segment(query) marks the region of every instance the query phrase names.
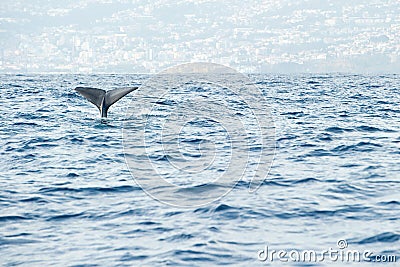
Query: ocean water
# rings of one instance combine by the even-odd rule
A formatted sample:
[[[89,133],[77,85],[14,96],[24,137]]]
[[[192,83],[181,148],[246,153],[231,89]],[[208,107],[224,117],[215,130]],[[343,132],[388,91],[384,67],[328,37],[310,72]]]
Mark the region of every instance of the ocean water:
[[[0,94],[0,264],[4,266],[210,266],[221,265],[244,266],[268,266],[271,262],[258,260],[260,250],[310,250],[321,251],[338,248],[338,240],[347,243],[347,249],[373,252],[372,261],[375,255],[396,255],[399,264],[400,257],[400,75],[356,75],[336,74],[316,75],[299,75],[249,75],[250,80],[260,88],[266,100],[274,122],[276,151],[268,177],[255,192],[248,192],[249,181],[239,181],[230,192],[218,200],[198,207],[176,207],[164,204],[147,195],[133,179],[134,175],[145,171],[126,164],[123,142],[123,128],[127,121],[126,112],[134,106],[132,93],[110,108],[108,120],[100,120],[97,109],[72,89],[78,86],[91,86],[109,89],[143,84],[149,77],[145,75],[1,75]],[[333,264],[333,259],[319,262],[272,262],[291,266],[323,266]],[[232,147],[216,146],[222,159],[232,151]],[[211,130],[203,131],[207,125],[196,125],[200,137],[208,136]],[[162,105],[173,106],[175,101],[164,101]],[[210,100],[216,96],[205,91]],[[215,126],[211,132],[224,131]],[[199,151],[189,151],[192,158]],[[194,138],[191,132],[186,138]],[[385,267],[395,263],[385,263]]]

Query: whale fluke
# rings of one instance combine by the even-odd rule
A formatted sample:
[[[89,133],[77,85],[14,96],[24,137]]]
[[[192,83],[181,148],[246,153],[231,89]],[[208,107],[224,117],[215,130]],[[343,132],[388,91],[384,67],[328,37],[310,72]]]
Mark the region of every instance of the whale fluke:
[[[100,89],[87,87],[76,87],[75,90],[85,97],[89,101],[98,107],[102,118],[106,118],[109,107],[115,103],[120,99],[134,90],[138,89],[138,87],[130,87],[120,88],[108,91]]]

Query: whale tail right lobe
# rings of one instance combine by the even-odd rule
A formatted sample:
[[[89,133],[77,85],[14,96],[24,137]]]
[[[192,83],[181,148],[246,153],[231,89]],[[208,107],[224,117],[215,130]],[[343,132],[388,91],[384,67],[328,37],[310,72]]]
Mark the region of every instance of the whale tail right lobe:
[[[109,91],[106,91],[101,89],[86,87],[76,87],[75,90],[85,97],[89,101],[98,107],[102,118],[106,118],[109,107],[126,95],[135,90],[139,87],[132,87],[120,88]]]

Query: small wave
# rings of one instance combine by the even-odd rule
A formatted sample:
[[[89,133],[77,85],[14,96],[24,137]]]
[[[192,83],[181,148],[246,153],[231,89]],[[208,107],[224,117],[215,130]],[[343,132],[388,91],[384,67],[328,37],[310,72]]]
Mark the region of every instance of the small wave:
[[[382,243],[380,242],[391,243],[392,243],[396,242],[400,240],[400,235],[395,233],[389,232],[385,232],[380,234],[363,239],[362,240],[357,242],[359,244]]]
[[[301,184],[313,182],[319,182],[321,181],[315,178],[303,178],[305,179],[296,180],[291,183],[294,184]]]
[[[226,204],[221,204],[217,206],[214,210],[214,212],[219,212],[229,210],[235,209],[235,208]]]
[[[171,106],[175,106],[177,104],[176,101],[167,99],[163,99],[165,100],[160,100],[155,102],[155,104],[164,105]]]
[[[327,133],[322,133],[324,134],[320,134],[316,137],[320,140],[323,141],[332,141],[333,139],[331,135]]]
[[[327,191],[334,193],[340,194],[357,195],[361,195],[364,197],[369,196],[373,196],[377,194],[376,190],[369,189],[369,190],[352,185],[348,184],[341,184],[337,186],[336,186],[333,188],[329,188]]]
[[[289,134],[285,136],[277,139],[277,142],[281,142],[287,140],[293,140],[299,137],[298,135]]]
[[[347,163],[342,165],[339,167],[347,168],[351,168],[363,166],[361,164],[353,163]]]
[[[264,180],[261,184],[261,186],[273,186],[286,187],[290,186],[290,185],[286,183],[281,180],[277,181],[273,180]]]
[[[221,265],[231,265],[240,261],[251,261],[247,257],[243,258],[243,256],[232,256],[232,253],[229,252],[229,250],[223,250],[217,253],[206,252],[189,249],[185,250],[174,250],[170,256],[186,263],[179,265],[186,266],[193,266],[195,262],[207,262],[207,265],[214,265],[215,262],[217,262]],[[229,260],[229,262],[224,262],[224,260]],[[227,253],[222,253],[222,251],[224,251]],[[174,264],[176,266],[180,264]]]
[[[320,182],[320,180],[315,178],[309,177],[310,178],[296,179],[291,180],[287,179],[271,180],[267,179],[263,181],[262,180],[261,186],[274,186],[285,187],[289,187],[293,185],[300,184],[311,183],[316,182]],[[250,188],[251,184],[251,182],[244,181],[240,181],[236,184],[235,188],[237,187],[241,187]]]
[[[398,109],[386,108],[382,108],[377,111],[387,112],[400,113],[400,110]]]
[[[46,203],[50,202],[44,199],[45,198],[37,197],[30,197],[28,198],[21,199],[18,201],[22,202],[26,202],[41,203]]]
[[[64,192],[83,193],[91,194],[106,193],[122,193],[131,192],[137,190],[141,190],[141,188],[140,187],[124,185],[125,186],[109,187],[91,187],[81,188],[59,187],[47,187],[39,189],[39,192],[44,193]]]
[[[314,157],[331,156],[332,154],[332,153],[324,149],[316,149],[304,155],[303,157]]]
[[[37,137],[39,138],[34,138],[23,142],[22,149],[32,149],[40,147],[47,148],[59,146],[58,141],[62,139],[60,138],[54,138],[48,139],[41,137]]]
[[[232,220],[240,218],[245,218],[243,219],[250,218],[254,219],[257,218],[262,219],[268,216],[264,211],[260,212],[261,211],[256,211],[251,207],[244,207],[234,206],[226,204],[220,203],[222,204],[198,208],[193,212],[195,213],[206,214],[206,216],[214,216],[222,220]],[[216,227],[213,231],[220,231]]]
[[[40,126],[39,124],[32,122],[17,122],[13,123],[13,126],[27,126],[31,127]]]
[[[227,185],[222,185],[213,183],[211,184],[201,184],[193,186],[188,187],[184,187],[180,188],[175,191],[177,193],[188,193],[193,194],[207,192],[214,190],[228,189],[231,186]]]
[[[293,117],[302,117],[306,115],[308,115],[303,112],[304,111],[295,111],[291,112],[285,112],[280,114],[283,115]]]
[[[19,238],[12,238],[14,239],[6,238],[1,238],[0,236],[0,246],[12,245],[16,245],[19,246],[24,244],[37,243],[41,241],[31,239]]]
[[[325,129],[325,131],[335,133],[339,133],[350,132],[354,131],[353,129],[345,128],[335,126],[333,127],[329,127]]]
[[[383,86],[381,85],[367,85],[366,88],[371,89],[377,88],[381,88]]]
[[[140,261],[144,260],[148,258],[148,256],[144,255],[132,255],[132,254],[128,252],[129,253],[125,253],[122,257],[121,255],[120,261],[124,262],[131,261]]]
[[[290,219],[306,217],[319,218],[332,217],[336,217],[340,216],[349,219],[355,219],[359,220],[360,216],[354,216],[354,213],[370,212],[370,207],[351,206],[342,208],[336,209],[327,210],[329,209],[317,210],[298,210],[291,212],[280,212],[282,211],[275,212],[274,216],[280,219],[284,219],[286,220]]]
[[[118,212],[114,214],[114,217],[119,218],[117,217],[124,216],[139,215],[143,215],[144,213],[145,212],[141,209],[135,208],[136,209],[123,210],[125,211]]]
[[[157,240],[161,241],[176,242],[181,242],[181,241],[190,239],[194,237],[193,235],[189,234],[177,234],[166,238],[161,238]]]
[[[312,85],[320,84],[320,82],[318,81],[311,80],[306,83],[308,84],[314,84]]]
[[[190,143],[199,144],[204,141],[205,141],[205,139],[197,138],[184,138],[186,139],[182,139],[181,142],[186,143]]]
[[[363,125],[365,126],[360,126],[356,128],[358,131],[365,132],[381,132],[379,131],[386,132],[392,132],[392,130],[387,129],[383,129],[371,126],[367,126]]]
[[[198,208],[193,212],[198,213],[221,212],[229,210],[232,210],[237,209],[232,206],[225,204],[219,204],[218,206],[214,207],[210,206],[208,207],[204,207]]]
[[[246,246],[259,245],[263,245],[263,242],[241,242],[237,241],[223,240],[218,240],[219,243],[227,244],[231,245],[242,246]]]
[[[7,221],[13,221],[26,220],[30,220],[33,219],[28,217],[16,215],[9,215],[7,216],[0,216],[0,222]]]
[[[69,214],[64,214],[53,216],[48,218],[47,221],[55,221],[64,220],[72,218],[81,217],[85,214],[82,212],[83,213]]]
[[[143,221],[145,222],[140,222],[137,224],[142,225],[159,225],[161,224],[156,222],[150,221]]]
[[[298,146],[300,147],[315,147],[318,145],[315,144],[307,143],[303,143]]]
[[[347,152],[351,151],[364,152],[369,152],[373,151],[378,147],[382,147],[382,145],[370,142],[360,142],[354,145],[342,145],[338,146],[331,150],[334,152]]]
[[[20,233],[8,235],[5,235],[5,237],[10,238],[17,237],[28,236],[32,236],[32,235],[31,233],[27,233],[24,232]]]
[[[169,217],[170,217],[184,213],[181,211],[170,211],[172,212],[168,212],[164,214],[164,216]]]
[[[212,226],[208,228],[210,231],[215,232],[220,232],[220,229],[216,227]]]
[[[400,204],[400,202],[398,201],[393,200],[393,201],[380,202],[377,204],[384,206],[388,205],[392,205],[399,206]]]
[[[11,83],[9,84],[6,85],[13,88],[22,88],[23,86],[18,84],[14,84]]]

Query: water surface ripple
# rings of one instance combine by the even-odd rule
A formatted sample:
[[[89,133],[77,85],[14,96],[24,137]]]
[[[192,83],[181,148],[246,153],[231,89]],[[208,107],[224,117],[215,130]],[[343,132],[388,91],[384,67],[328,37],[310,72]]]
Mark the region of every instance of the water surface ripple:
[[[190,209],[180,209],[164,205],[147,196],[133,181],[125,163],[121,133],[126,109],[132,96],[128,96],[110,109],[110,117],[105,124],[98,120],[98,110],[71,89],[77,86],[94,86],[108,89],[141,84],[147,77],[143,75],[1,75],[0,101],[0,263],[6,266],[200,266],[226,265],[243,266],[266,265],[257,260],[257,252],[266,245],[273,249],[314,249],[319,251],[335,247],[338,239],[347,239],[349,248],[400,255],[400,160],[400,76],[392,75],[373,76],[332,74],[328,75],[251,75],[250,79],[261,88],[272,110],[276,129],[276,155],[269,177],[254,194],[248,192],[248,182],[242,181],[224,198],[206,206]],[[163,105],[174,105],[173,101],[166,101]]]

